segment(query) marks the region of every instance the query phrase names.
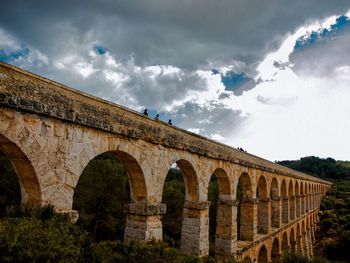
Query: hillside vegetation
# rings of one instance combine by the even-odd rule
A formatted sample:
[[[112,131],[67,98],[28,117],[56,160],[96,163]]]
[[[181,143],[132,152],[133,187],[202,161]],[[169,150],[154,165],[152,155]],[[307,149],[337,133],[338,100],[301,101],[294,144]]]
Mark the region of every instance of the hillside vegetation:
[[[320,207],[321,211],[319,230],[316,237],[317,243],[314,249],[314,254],[325,257],[335,262],[337,261],[350,262],[350,255],[349,251],[350,247],[350,162],[346,161],[337,161],[331,158],[324,159],[316,157],[308,157],[293,161],[282,161],[277,163],[291,168],[333,182],[333,187],[332,188],[323,199]]]

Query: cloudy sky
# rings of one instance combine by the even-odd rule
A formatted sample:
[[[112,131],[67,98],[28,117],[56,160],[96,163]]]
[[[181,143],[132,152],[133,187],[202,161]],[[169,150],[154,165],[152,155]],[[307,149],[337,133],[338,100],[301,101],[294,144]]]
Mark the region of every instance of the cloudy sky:
[[[271,160],[295,159],[311,155],[350,160],[350,0],[296,0],[292,1],[280,0],[126,0],[81,1],[13,0],[2,2],[0,12],[0,60],[4,61],[91,94],[139,111],[147,107],[153,115],[159,113],[162,120],[172,119],[174,125],[235,147],[241,147],[249,152]]]

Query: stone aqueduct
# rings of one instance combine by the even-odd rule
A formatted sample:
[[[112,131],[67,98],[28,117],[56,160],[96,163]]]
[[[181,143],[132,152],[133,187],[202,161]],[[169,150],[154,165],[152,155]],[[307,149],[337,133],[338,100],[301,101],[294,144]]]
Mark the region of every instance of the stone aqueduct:
[[[182,172],[186,190],[181,237],[181,248],[184,252],[202,256],[208,254],[209,246],[208,236],[209,228],[207,192],[211,175],[215,173],[218,179],[220,192],[217,219],[215,250],[218,254],[234,254],[239,258],[256,259],[260,262],[267,262],[279,257],[288,249],[297,250],[308,256],[312,255],[312,245],[315,240],[320,202],[323,196],[331,186],[329,182],[298,172],[200,136],[149,118],[131,110],[86,94],[4,63],[0,61],[0,149],[10,158],[20,182],[22,202],[53,204],[57,210],[77,218],[77,212],[72,210],[73,195],[80,176],[91,159],[105,152],[110,152],[123,163],[127,171],[131,191],[131,202],[125,210],[127,219],[125,234],[125,240],[133,239],[145,241],[162,239],[162,216],[166,211],[165,205],[161,203],[163,187],[166,175],[172,164],[176,162]],[[239,179],[244,190],[239,214],[236,191]],[[238,213],[240,226],[238,231],[237,222]]]

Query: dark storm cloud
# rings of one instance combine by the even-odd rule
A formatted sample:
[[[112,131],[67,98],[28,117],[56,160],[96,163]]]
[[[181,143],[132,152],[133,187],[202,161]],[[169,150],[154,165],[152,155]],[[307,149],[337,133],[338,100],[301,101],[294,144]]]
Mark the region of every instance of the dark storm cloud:
[[[304,46],[295,48],[294,52],[290,56],[291,63],[294,64],[293,69],[297,74],[319,77],[325,77],[334,75],[334,71],[339,67],[350,66],[350,21],[348,20],[348,22],[343,28],[330,30],[327,34],[322,34],[315,36],[317,34],[311,34],[313,39],[312,42],[308,42]]]
[[[207,65],[208,61],[222,61],[227,63],[233,59],[245,61],[250,64],[262,58],[267,50],[276,45],[282,35],[298,26],[307,20],[344,12],[350,6],[348,0],[339,0],[336,5],[331,1],[306,1],[302,0],[292,1],[286,1],[276,0],[267,2],[258,0],[250,1],[238,1],[224,0],[220,1],[202,0],[186,0],[168,1],[160,0],[138,1],[134,0],[126,1],[31,1],[13,0],[3,2],[0,14],[0,24],[18,38],[35,47],[51,57],[58,54],[66,49],[74,49],[71,43],[83,44],[87,33],[92,31],[92,37],[100,42],[113,53],[123,60],[132,54],[137,65],[169,64],[182,68],[196,69],[201,65]]]

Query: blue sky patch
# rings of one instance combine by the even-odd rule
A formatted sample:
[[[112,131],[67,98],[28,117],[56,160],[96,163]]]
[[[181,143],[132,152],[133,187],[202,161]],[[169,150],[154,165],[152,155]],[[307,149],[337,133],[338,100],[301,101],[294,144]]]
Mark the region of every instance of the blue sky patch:
[[[221,74],[221,80],[225,87],[225,90],[228,90],[233,91],[239,88],[248,82],[251,79],[244,73],[236,74],[236,73],[232,71],[228,71],[225,75]],[[220,74],[218,70],[214,69],[212,70],[213,74]]]
[[[22,48],[22,49],[16,52],[13,52],[9,54],[6,54],[3,49],[2,51],[0,48],[0,60],[8,63],[19,58],[20,57],[28,55],[29,51],[29,49],[27,48]]]
[[[95,46],[95,50],[101,55],[105,54],[107,51],[107,49],[101,46]]]
[[[295,44],[294,49],[299,49],[307,47],[312,45],[318,42],[323,40],[327,40],[344,31],[345,30],[349,30],[350,28],[350,21],[348,17],[346,16],[341,16],[336,19],[336,24],[332,25],[330,29],[323,29],[322,31],[318,32],[314,31],[307,37],[303,36],[298,39]]]

